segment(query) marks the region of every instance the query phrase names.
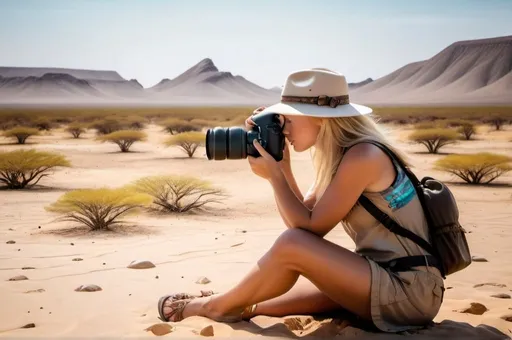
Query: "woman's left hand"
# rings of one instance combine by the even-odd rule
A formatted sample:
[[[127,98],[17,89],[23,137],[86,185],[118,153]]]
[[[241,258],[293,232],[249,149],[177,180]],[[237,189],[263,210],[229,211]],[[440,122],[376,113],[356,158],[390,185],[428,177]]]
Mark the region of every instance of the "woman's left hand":
[[[255,157],[249,156],[247,157],[252,170],[255,174],[265,179],[270,180],[273,176],[277,176],[281,174],[281,170],[279,165],[277,161],[263,148],[259,142],[255,138],[253,144],[261,156],[259,157]]]

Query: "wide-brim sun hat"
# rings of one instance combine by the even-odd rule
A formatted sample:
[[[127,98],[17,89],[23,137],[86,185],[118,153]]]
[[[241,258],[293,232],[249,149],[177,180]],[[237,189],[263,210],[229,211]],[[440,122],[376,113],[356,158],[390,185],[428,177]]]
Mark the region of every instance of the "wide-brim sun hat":
[[[264,109],[261,113],[276,113],[286,115],[297,115],[317,117],[346,117],[366,115],[372,113],[372,108],[363,105],[350,102],[348,84],[344,75],[328,69],[322,68],[312,68],[309,69],[292,72],[287,78],[281,93],[281,101]]]

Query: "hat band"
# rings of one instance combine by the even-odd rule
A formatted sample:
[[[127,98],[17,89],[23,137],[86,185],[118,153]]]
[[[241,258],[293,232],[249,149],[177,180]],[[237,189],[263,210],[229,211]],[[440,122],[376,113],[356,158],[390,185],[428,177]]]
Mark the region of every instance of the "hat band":
[[[339,105],[345,105],[350,103],[349,99],[349,95],[345,95],[329,97],[330,96],[320,95],[322,96],[313,97],[291,96],[281,96],[281,103],[288,102],[292,102],[310,104],[315,104],[319,106],[329,106],[333,108],[337,107]]]

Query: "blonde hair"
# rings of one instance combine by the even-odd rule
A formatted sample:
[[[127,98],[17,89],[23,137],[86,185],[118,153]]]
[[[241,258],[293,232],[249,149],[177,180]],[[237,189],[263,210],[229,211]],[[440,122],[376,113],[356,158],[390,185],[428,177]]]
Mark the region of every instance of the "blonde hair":
[[[326,118],[317,118],[321,120],[321,127],[314,148],[313,161],[316,172],[316,176],[314,184],[314,192],[317,200],[321,197],[333,178],[343,157],[346,148],[350,146],[365,140],[374,140],[380,142],[390,148],[405,164],[409,165],[406,156],[396,147],[387,133],[382,127],[378,125],[376,118],[370,115],[365,115],[361,116]]]

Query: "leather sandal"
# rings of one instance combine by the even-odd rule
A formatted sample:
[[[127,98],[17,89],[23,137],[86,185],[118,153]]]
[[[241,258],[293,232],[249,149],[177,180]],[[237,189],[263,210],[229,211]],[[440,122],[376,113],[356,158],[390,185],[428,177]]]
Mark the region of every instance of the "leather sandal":
[[[210,296],[215,294],[212,290],[206,291],[201,290],[201,295],[194,295],[186,293],[179,293],[166,295],[161,297],[158,302],[158,308],[160,319],[163,321],[168,322],[170,317],[176,313],[174,308],[170,315],[167,317],[165,317],[163,310],[165,302],[171,298],[171,303],[178,301],[187,301],[187,303],[182,306],[179,303],[178,309],[181,309],[179,316],[183,317],[182,314],[183,310],[188,302],[195,298],[199,297],[203,297]]]

